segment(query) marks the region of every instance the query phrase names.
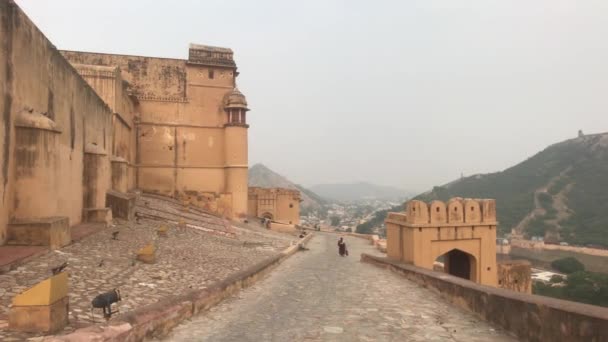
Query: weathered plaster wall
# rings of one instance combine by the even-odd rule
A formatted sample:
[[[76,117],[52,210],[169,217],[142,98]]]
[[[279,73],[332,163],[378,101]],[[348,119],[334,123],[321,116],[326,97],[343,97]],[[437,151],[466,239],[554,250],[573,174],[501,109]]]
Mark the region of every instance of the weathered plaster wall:
[[[183,99],[185,96],[186,85],[185,60],[175,59],[132,56],[70,51],[62,51],[61,53],[72,63],[79,64],[118,67],[124,80],[131,84],[133,93],[140,99],[147,97],[165,101],[177,99]]]
[[[5,1],[0,3],[0,86],[0,127],[0,245],[6,241],[7,225],[9,218],[9,212],[12,201],[12,182],[8,182],[12,175],[12,164],[10,148],[14,143],[14,136],[12,122],[12,97],[14,74],[12,63],[12,58],[7,54],[12,50],[13,38],[12,32],[13,26],[13,17],[11,14],[9,3]]]
[[[117,191],[126,192],[135,188],[135,150],[136,146],[135,125],[135,105],[133,99],[127,95],[127,90],[128,84],[122,79],[119,67],[78,64],[73,64],[74,67],[83,78],[95,91],[104,101],[114,113],[112,117],[112,146],[110,151],[113,165],[112,170],[112,188]],[[120,161],[123,165],[119,166],[115,164]]]
[[[279,214],[280,212],[279,218],[280,222],[290,224],[297,225],[300,223],[299,214],[299,206],[300,198],[292,193],[279,193],[277,197],[277,210]]]
[[[3,130],[1,160],[2,201],[0,212],[0,243],[4,243],[7,221],[26,218],[56,216],[68,216],[71,225],[80,223],[83,209],[83,161],[85,144],[93,144],[107,152],[111,149],[112,135],[112,111],[17,6],[11,1],[2,1],[0,5],[3,50],[0,56],[3,113],[0,126]],[[108,166],[100,176],[110,179]]]

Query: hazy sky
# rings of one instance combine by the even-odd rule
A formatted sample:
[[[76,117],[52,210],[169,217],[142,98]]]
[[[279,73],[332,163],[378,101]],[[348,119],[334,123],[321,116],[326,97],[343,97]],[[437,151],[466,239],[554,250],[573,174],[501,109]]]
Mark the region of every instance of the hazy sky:
[[[578,128],[587,133],[608,131],[608,0],[530,0],[310,1],[149,1],[17,0],[25,11],[59,49],[187,58],[189,42],[233,48],[240,73],[237,83],[248,99],[251,110],[249,118],[250,164],[261,162],[289,178],[306,185],[329,182],[368,181],[418,191],[473,173],[498,171],[523,160],[552,143],[576,136]]]

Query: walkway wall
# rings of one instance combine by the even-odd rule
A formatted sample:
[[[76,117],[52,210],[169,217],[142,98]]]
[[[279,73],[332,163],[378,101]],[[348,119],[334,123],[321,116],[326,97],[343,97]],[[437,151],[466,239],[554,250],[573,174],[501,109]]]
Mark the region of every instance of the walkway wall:
[[[96,174],[95,191],[105,192],[110,185],[110,167],[109,156],[112,138],[112,111],[13,1],[0,1],[0,111],[0,232],[0,245],[5,243],[8,223],[13,220],[60,216],[68,217],[71,225],[81,222],[84,198],[83,175],[83,165],[85,146],[93,146],[99,161],[104,164]]]
[[[436,292],[452,303],[472,312],[487,321],[502,327],[524,341],[608,341],[608,308],[601,307],[516,292],[478,284],[443,273],[435,272],[414,266],[404,264],[385,258],[362,254],[361,260],[378,266],[384,267]]]

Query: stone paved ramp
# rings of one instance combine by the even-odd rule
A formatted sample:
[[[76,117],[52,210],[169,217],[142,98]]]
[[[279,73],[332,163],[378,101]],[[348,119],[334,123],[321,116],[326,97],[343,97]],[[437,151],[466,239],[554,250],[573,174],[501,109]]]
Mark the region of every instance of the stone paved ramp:
[[[348,237],[350,256],[343,258],[337,255],[336,235],[318,233],[308,245],[310,250],[296,254],[282,264],[267,278],[207,312],[177,327],[165,341],[354,341],[516,341],[505,333],[496,329],[472,315],[443,301],[438,295],[386,270],[359,262],[360,252],[374,253],[373,249],[362,239]]]

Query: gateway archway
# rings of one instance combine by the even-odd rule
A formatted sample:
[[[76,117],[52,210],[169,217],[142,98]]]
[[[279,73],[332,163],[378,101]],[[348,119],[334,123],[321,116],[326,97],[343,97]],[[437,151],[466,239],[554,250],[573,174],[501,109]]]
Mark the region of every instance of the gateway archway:
[[[435,259],[443,263],[443,272],[465,279],[473,281],[477,281],[477,260],[473,255],[458,249],[453,249]]]
[[[487,199],[470,199],[454,198],[446,202],[434,201],[428,204],[422,201],[414,200],[407,203],[404,213],[389,213],[386,223],[387,233],[387,253],[389,258],[406,262],[424,268],[433,269],[435,261],[440,257],[445,272],[461,278],[487,285],[497,286],[496,253],[496,216],[495,201]]]

